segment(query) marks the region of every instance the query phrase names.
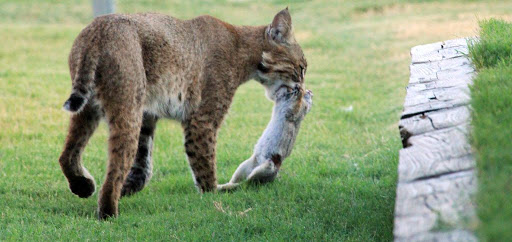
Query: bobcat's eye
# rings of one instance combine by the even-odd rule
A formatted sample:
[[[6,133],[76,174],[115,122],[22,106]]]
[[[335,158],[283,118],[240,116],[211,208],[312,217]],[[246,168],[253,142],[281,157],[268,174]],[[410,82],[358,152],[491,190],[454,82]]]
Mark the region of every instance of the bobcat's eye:
[[[259,71],[261,71],[263,73],[268,73],[270,70],[271,69],[267,67],[261,62],[260,62],[257,67]]]
[[[304,66],[300,65],[301,80],[304,80],[306,72],[306,68]]]

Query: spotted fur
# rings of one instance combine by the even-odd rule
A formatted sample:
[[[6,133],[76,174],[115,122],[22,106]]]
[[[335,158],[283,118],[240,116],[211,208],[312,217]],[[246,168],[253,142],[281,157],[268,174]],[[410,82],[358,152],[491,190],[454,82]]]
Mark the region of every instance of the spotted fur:
[[[122,196],[129,195],[133,194],[143,189],[144,187],[149,181],[152,175],[152,170],[153,166],[152,161],[152,152],[154,136],[154,132],[158,118],[152,114],[146,113],[143,116],[143,121],[139,137],[138,148],[136,158],[124,183],[121,194]]]
[[[69,182],[71,191],[81,197],[87,197],[93,194],[95,187],[94,180],[81,163],[81,154],[89,138],[93,133],[100,119],[105,118],[109,128],[109,159],[106,176],[99,195],[98,217],[102,219],[118,215],[118,202],[121,195],[129,195],[141,190],[148,182],[152,173],[151,155],[154,129],[159,118],[173,119],[181,123],[185,138],[185,149],[195,182],[200,192],[215,191],[217,186],[216,171],[216,149],[217,133],[229,108],[237,88],[252,78],[261,83],[270,95],[282,86],[302,85],[304,76],[298,77],[305,68],[305,59],[300,47],[293,37],[290,13],[285,9],[278,13],[270,25],[262,26],[235,26],[210,16],[202,16],[189,20],[182,20],[159,14],[115,14],[98,17],[81,32],[74,42],[69,58],[69,64],[73,91],[63,107],[72,113],[66,144],[59,160],[63,171]]]

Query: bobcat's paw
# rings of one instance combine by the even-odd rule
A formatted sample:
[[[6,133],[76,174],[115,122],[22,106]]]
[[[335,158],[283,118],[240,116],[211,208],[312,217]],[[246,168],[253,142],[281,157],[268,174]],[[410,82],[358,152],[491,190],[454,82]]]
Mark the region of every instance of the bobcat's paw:
[[[109,201],[108,199],[100,198],[99,202],[98,203],[98,219],[101,220],[106,220],[109,218],[113,218],[118,216],[118,212],[117,203],[114,201]]]
[[[142,190],[149,181],[152,175],[152,168],[150,162],[149,165],[141,167],[142,166],[136,165],[132,166],[132,167],[123,185],[122,191],[121,192],[121,196],[129,196],[134,194]]]
[[[146,181],[145,183],[145,179],[139,179],[135,180],[133,179],[129,179],[130,177],[124,182],[121,193],[121,196],[129,196],[134,194],[140,191],[144,188]]]
[[[110,218],[114,218],[118,216],[118,213],[112,209],[108,208],[105,208],[101,209],[101,207],[98,211],[98,220],[106,220]]]
[[[91,196],[95,191],[95,183],[94,179],[87,177],[82,176],[78,177],[74,177],[69,180],[69,185],[71,192],[75,194],[81,198],[87,198]]]

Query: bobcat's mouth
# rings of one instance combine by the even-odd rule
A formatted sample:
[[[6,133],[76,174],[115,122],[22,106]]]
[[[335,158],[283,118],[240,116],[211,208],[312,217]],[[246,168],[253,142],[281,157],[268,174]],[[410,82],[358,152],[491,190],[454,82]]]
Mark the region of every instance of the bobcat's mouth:
[[[276,83],[275,85],[267,86],[265,86],[265,92],[268,99],[275,101],[275,98],[279,90],[286,89],[288,93],[289,92],[293,92],[293,91],[298,88],[300,89],[302,88],[300,84],[296,83],[287,82],[279,81],[281,83]]]

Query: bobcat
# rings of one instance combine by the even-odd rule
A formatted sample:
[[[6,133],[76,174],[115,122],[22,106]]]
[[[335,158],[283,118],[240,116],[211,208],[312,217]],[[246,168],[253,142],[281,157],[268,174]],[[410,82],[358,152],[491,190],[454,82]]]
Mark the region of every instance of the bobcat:
[[[63,172],[73,193],[83,198],[91,196],[95,190],[95,181],[81,162],[81,154],[101,119],[105,118],[109,128],[109,159],[106,176],[99,195],[98,216],[102,219],[118,216],[118,202],[121,196],[132,194],[141,190],[152,176],[152,164],[151,157],[154,132],[158,119],[163,118],[173,119],[181,123],[184,131],[184,145],[195,183],[200,192],[215,191],[217,186],[216,171],[216,146],[217,132],[239,86],[251,79],[255,79],[265,87],[267,97],[272,99],[276,91],[283,86],[304,85],[307,63],[301,48],[294,37],[291,17],[287,8],[275,15],[271,24],[264,26],[235,26],[210,16],[202,16],[189,20],[182,20],[164,15],[151,13],[139,14],[112,14],[99,17],[82,30],[74,42],[68,60],[72,82],[72,93],[63,108],[71,112],[69,129],[64,148],[59,160]]]
[[[305,116],[310,110],[312,103],[312,92],[308,90],[305,93],[303,89],[297,87],[290,92],[285,88],[280,88],[277,92],[271,120],[267,127],[255,146],[253,155],[247,160],[240,164],[233,175],[229,183],[217,186],[218,191],[228,191],[236,188],[245,180],[258,183],[264,183],[273,181],[277,175],[283,160],[287,158],[291,152],[300,127],[301,122]]]

